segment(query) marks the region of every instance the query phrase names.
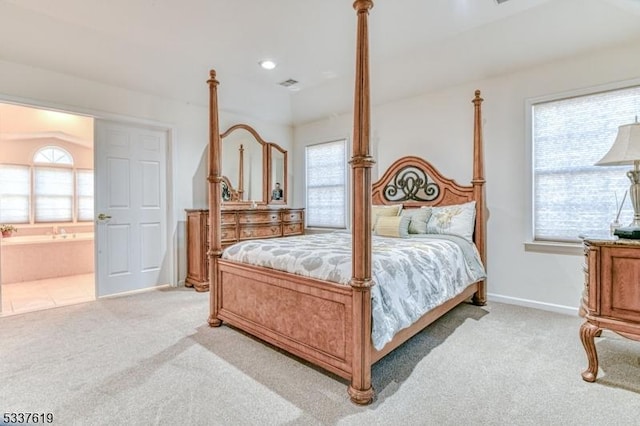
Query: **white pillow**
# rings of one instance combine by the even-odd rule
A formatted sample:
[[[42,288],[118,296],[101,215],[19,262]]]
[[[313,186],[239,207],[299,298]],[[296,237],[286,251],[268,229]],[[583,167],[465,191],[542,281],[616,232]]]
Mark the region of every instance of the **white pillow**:
[[[375,234],[377,235],[389,237],[401,237],[403,238],[408,237],[408,230],[410,219],[408,216],[379,216],[375,228]]]
[[[371,209],[372,219],[372,230],[376,229],[375,228],[378,217],[385,216],[385,217],[392,216],[398,216],[402,208],[402,204],[398,204],[394,205],[373,205]]]
[[[461,204],[445,206],[437,206],[431,208],[431,216],[427,223],[427,233],[440,234],[450,234],[460,236],[472,242],[475,220],[475,207],[476,201]]]
[[[427,234],[427,223],[431,215],[431,207],[424,206],[418,209],[406,209],[402,211],[402,216],[406,216],[410,218],[410,221],[408,231],[411,234]]]

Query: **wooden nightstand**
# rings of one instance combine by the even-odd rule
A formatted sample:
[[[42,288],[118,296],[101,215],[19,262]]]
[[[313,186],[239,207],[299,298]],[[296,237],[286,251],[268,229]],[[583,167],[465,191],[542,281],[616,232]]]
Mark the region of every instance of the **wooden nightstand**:
[[[584,381],[595,382],[598,371],[598,360],[594,338],[599,335],[603,329],[611,330],[625,337],[640,341],[640,240],[612,239],[595,239],[585,238],[584,243],[585,263],[584,267],[585,285],[580,308],[580,315],[586,319],[580,329],[580,336],[588,358],[588,368],[582,374]]]

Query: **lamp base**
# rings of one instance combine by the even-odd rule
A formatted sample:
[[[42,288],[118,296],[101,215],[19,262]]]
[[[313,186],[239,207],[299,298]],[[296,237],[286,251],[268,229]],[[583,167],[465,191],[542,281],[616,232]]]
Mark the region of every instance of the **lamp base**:
[[[640,239],[640,228],[636,227],[621,227],[623,228],[618,228],[614,231],[614,235],[618,236],[619,238],[628,239]]]

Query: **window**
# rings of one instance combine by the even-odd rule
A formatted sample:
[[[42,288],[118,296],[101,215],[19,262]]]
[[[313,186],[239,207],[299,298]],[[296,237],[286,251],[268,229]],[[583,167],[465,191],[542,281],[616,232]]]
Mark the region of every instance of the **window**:
[[[0,167],[0,223],[29,223],[30,192],[30,167],[22,165],[16,165],[2,164]]]
[[[74,192],[73,177],[73,170],[64,168],[34,167],[34,176],[35,222],[69,222],[73,220],[73,196]]]
[[[93,197],[94,179],[94,175],[93,170],[76,170],[76,185],[77,207],[77,221],[92,221],[94,216],[94,201]]]
[[[630,184],[625,172],[633,166],[594,166],[611,147],[616,137],[618,126],[631,123],[640,112],[640,87],[630,87],[568,98],[541,102],[532,104],[533,236],[534,240],[543,241],[577,242],[580,235],[600,235],[609,229],[609,225],[616,217],[616,205],[620,203]],[[633,215],[628,196],[619,221],[624,225],[630,221]]]
[[[306,218],[308,227],[341,228],[346,228],[347,197],[346,192],[346,140],[339,140],[306,147]]]
[[[89,221],[93,221],[93,170],[73,168],[73,156],[63,149],[55,146],[47,146],[37,151],[33,157],[33,165],[0,164],[0,223],[35,223]]]

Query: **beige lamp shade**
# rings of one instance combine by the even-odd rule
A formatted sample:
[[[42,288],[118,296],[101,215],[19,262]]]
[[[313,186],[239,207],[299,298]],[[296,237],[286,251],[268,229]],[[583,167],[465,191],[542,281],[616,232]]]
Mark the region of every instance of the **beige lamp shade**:
[[[640,123],[634,123],[625,125],[619,126],[618,134],[611,148],[595,165],[620,165],[633,164],[635,160],[640,160]]]

